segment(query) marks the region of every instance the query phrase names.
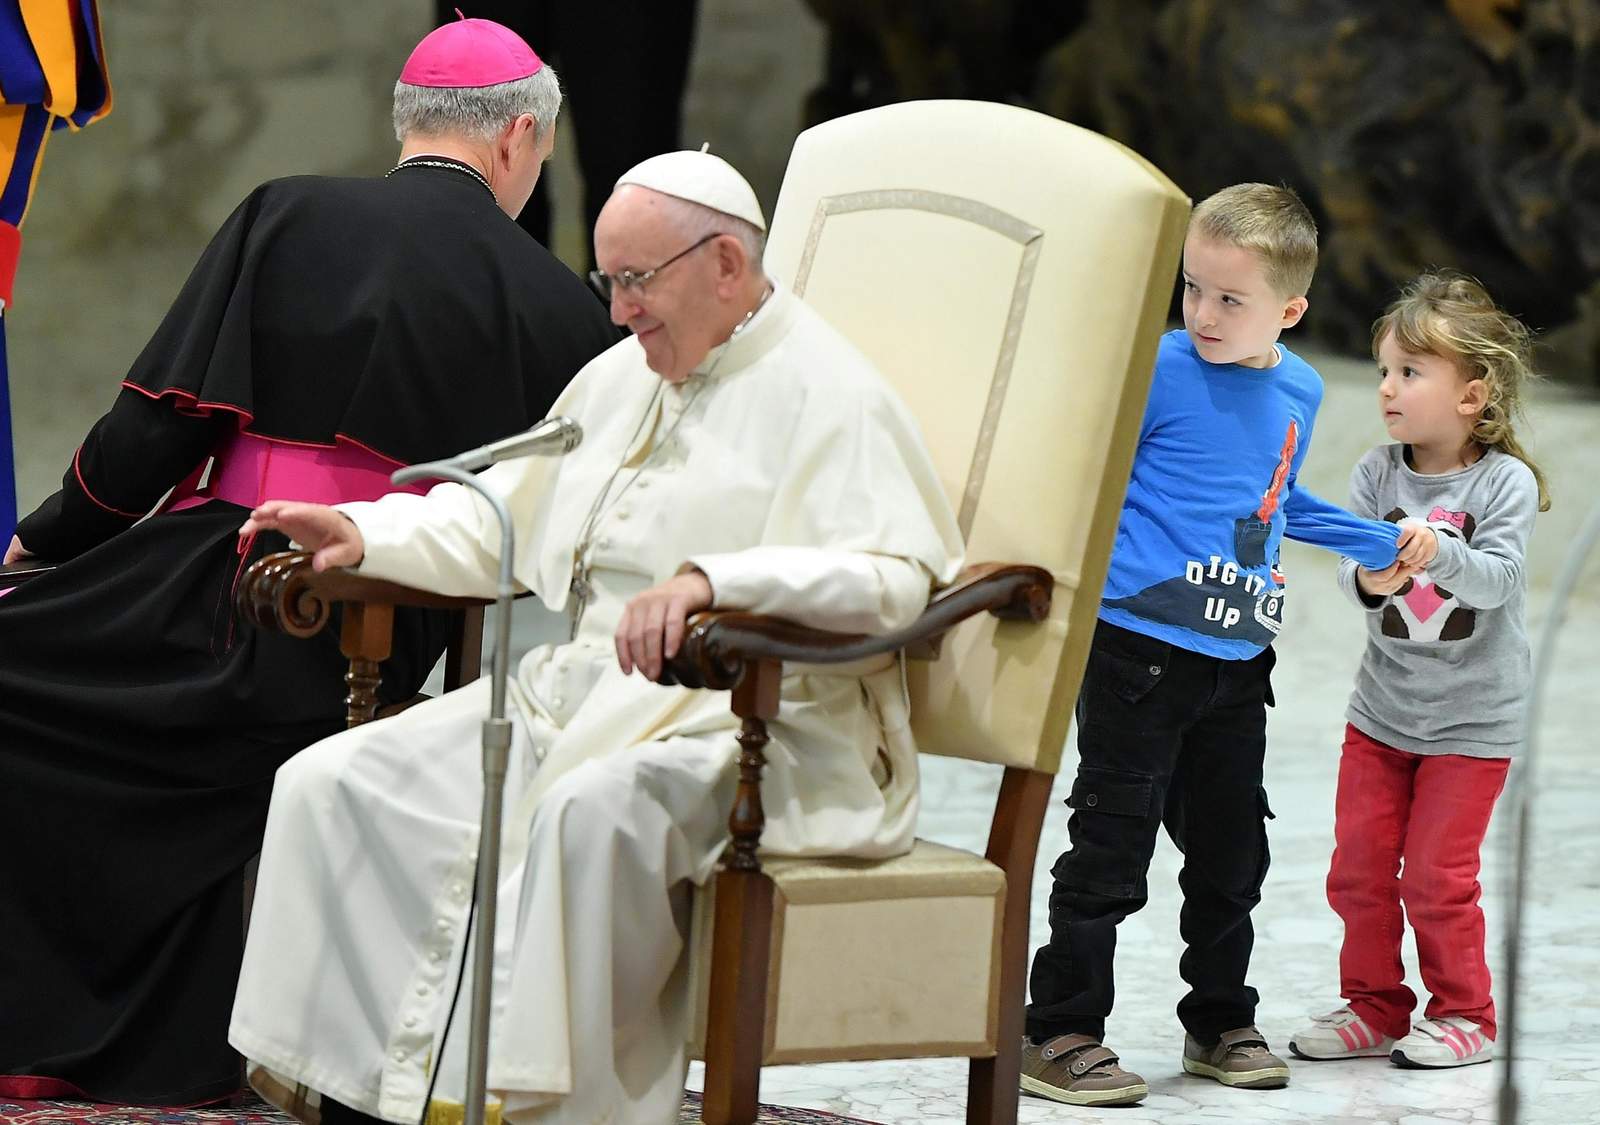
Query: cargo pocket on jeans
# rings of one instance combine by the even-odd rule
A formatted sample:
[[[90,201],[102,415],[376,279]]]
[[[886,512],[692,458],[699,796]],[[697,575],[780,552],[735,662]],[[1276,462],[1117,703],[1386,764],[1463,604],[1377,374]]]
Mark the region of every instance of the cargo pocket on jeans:
[[[1153,779],[1142,775],[1091,767],[1081,767],[1074,781],[1072,789],[1065,801],[1068,807],[1078,810],[1088,810],[1120,816],[1143,818],[1147,816],[1151,806]]]
[[[1145,873],[1146,836],[1150,832],[1149,817],[1153,801],[1153,778],[1146,775],[1092,767],[1081,767],[1065,802],[1074,812],[1072,820],[1072,849],[1061,857],[1053,869],[1057,885],[1122,900],[1141,896]]]

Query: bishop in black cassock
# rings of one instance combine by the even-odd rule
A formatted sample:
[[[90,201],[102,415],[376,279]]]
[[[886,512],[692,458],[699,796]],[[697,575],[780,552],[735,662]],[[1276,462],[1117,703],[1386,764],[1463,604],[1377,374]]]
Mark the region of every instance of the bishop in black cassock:
[[[500,25],[469,19],[432,33],[412,56],[395,91],[404,160],[385,178],[296,177],[267,183],[249,195],[218,232],[114,400],[71,459],[60,489],[20,524],[7,560],[31,555],[60,565],[0,598],[0,1077],[0,1097],[57,1097],[177,1105],[223,1098],[239,1088],[241,1070],[225,1036],[242,946],[241,871],[260,845],[274,770],[297,750],[342,728],[343,664],[332,628],[309,643],[239,626],[231,594],[245,565],[286,541],[264,534],[241,553],[236,533],[255,501],[247,489],[291,457],[363,462],[370,482],[400,464],[440,458],[533,425],[575,372],[617,338],[603,307],[580,281],[514,224],[552,144],[559,86],[524,43]],[[400,611],[382,694],[386,703],[414,695],[444,648],[445,623],[437,613]],[[489,123],[448,128],[429,109],[434,91],[481,101]]]

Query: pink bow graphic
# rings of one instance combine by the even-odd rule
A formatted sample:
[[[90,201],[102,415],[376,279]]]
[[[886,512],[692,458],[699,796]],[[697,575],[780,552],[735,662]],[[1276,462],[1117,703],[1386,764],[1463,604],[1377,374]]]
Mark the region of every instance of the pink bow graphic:
[[[1432,523],[1441,521],[1449,523],[1459,530],[1464,530],[1467,513],[1446,511],[1441,507],[1435,506],[1428,516],[1428,522]]]

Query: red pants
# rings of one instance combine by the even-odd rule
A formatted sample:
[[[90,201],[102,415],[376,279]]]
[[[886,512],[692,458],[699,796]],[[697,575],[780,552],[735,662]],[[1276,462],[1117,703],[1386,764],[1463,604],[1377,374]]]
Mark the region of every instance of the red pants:
[[[1426,1017],[1460,1016],[1475,1022],[1491,1040],[1497,1032],[1485,952],[1485,925],[1480,903],[1480,851],[1495,802],[1505,783],[1510,759],[1484,759],[1458,755],[1420,755],[1387,747],[1347,724],[1337,788],[1334,852],[1327,881],[1329,903],[1344,922],[1345,935],[1340,957],[1341,993],[1356,1013],[1383,1034],[1397,1038],[1409,1033],[1416,997],[1405,984],[1401,957],[1402,905],[1415,932],[1422,982],[1431,994]]]

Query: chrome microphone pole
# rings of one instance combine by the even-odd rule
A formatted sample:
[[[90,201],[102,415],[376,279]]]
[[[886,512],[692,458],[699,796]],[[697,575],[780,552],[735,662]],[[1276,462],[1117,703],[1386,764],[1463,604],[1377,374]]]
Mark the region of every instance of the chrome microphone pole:
[[[1499,1125],[1516,1125],[1520,1116],[1520,1097],[1515,1074],[1517,1041],[1520,1031],[1519,999],[1522,952],[1522,922],[1526,904],[1531,846],[1531,810],[1537,793],[1535,768],[1539,726],[1547,679],[1555,657],[1555,644],[1569,601],[1587,561],[1600,536],[1600,505],[1595,506],[1580,532],[1557,579],[1534,660],[1527,724],[1526,749],[1514,809],[1511,875],[1511,913],[1506,936],[1507,973],[1501,1053],[1504,1065],[1499,1101]]]
[[[465,1108],[465,1125],[484,1125],[487,1096],[487,1073],[502,813],[512,727],[506,713],[512,602],[515,595],[513,573],[514,528],[507,504],[472,473],[447,462],[417,464],[394,472],[390,481],[398,486],[425,479],[445,479],[462,485],[482,496],[498,517],[501,533],[500,569],[496,597],[496,621],[491,663],[491,711],[482,728],[483,793],[474,906],[478,920],[472,983]],[[433,1066],[441,1066],[442,1058],[435,1057]]]

